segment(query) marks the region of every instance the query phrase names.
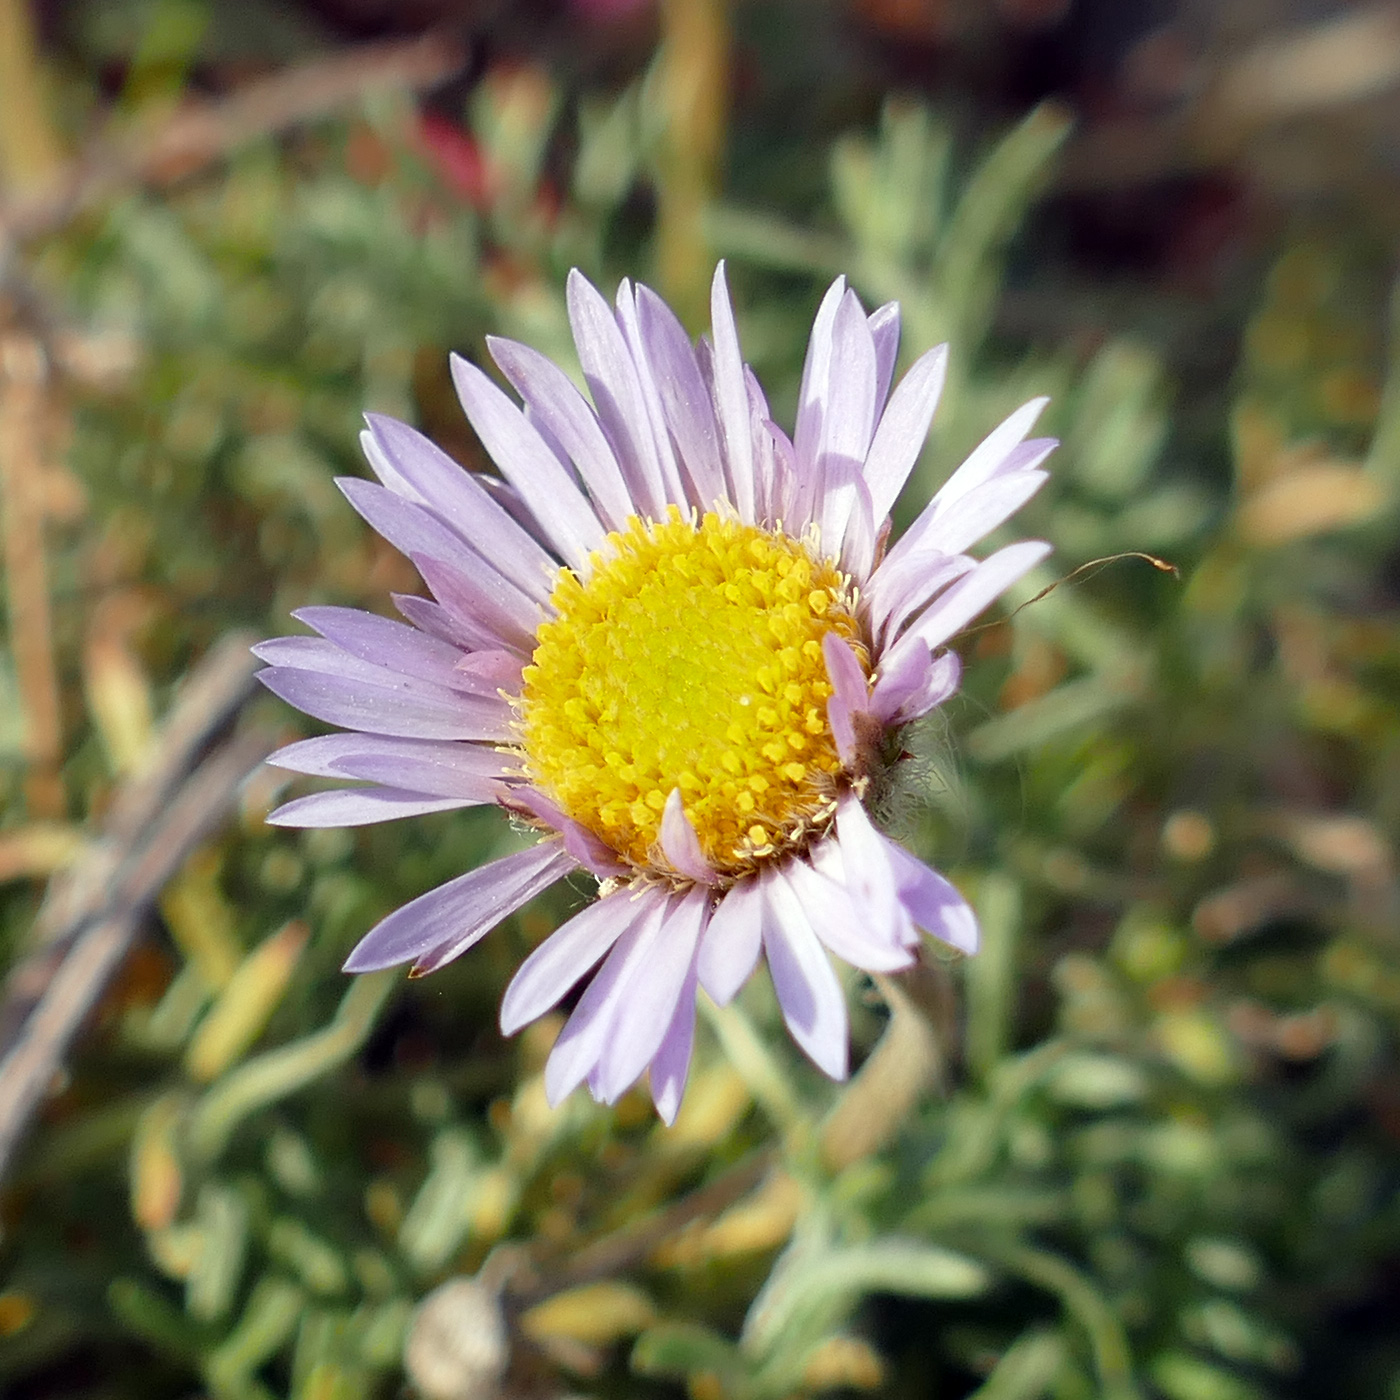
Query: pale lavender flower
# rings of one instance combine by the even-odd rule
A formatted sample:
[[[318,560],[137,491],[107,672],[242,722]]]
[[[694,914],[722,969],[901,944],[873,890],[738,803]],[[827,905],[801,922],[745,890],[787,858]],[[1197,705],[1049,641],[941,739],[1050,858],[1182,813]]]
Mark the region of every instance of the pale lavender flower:
[[[965,552],[1037,491],[1052,440],[1026,438],[1045,401],[1019,408],[970,455],[891,548],[888,515],[920,452],[945,378],[946,348],[925,353],[890,393],[900,327],[893,303],[867,315],[842,278],[826,293],[811,333],[793,439],[772,422],[761,388],[742,359],[722,266],[713,279],[711,337],[694,345],[660,297],[624,281],[614,308],[577,272],[568,281],[568,309],[591,404],[559,367],[525,345],[492,339],[490,350],[522,409],[473,364],[454,358],[453,375],[466,413],[505,480],[466,473],[411,427],[373,416],[362,442],[379,484],[349,478],[339,483],[357,512],[415,563],[433,596],[395,599],[409,625],[338,606],[305,608],[296,615],[319,634],[262,643],[263,682],[292,705],[347,731],[291,744],[271,761],[294,772],[367,784],[300,797],[271,815],[282,826],[340,826],[494,803],[541,831],[539,843],[456,878],[391,914],[365,936],[345,964],[356,973],[410,961],[419,973],[441,968],[546,887],[581,867],[600,880],[598,897],[529,955],[505,993],[500,1022],[508,1034],[548,1011],[593,974],[549,1056],[545,1086],[554,1103],[585,1082],[599,1101],[613,1102],[649,1068],[651,1095],[666,1122],[678,1111],[690,1060],[698,989],[726,1004],[765,957],[787,1027],[816,1065],[838,1080],[848,1072],[847,1012],[830,953],[867,972],[894,972],[914,962],[922,931],[969,953],[979,937],[972,910],[951,883],[876,829],[862,803],[899,727],[935,708],[956,691],[961,666],[948,641],[1049,552],[1044,542],[1013,543],[978,562]]]

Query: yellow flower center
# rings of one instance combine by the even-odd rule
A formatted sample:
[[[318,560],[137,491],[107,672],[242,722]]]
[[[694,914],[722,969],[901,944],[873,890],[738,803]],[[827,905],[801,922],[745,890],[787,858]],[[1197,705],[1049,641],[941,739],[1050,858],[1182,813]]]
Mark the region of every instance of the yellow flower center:
[[[558,616],[541,626],[519,700],[521,739],[528,775],[557,805],[637,868],[670,871],[659,849],[660,818],[668,796],[677,787],[707,859],[721,874],[736,875],[772,852],[798,844],[830,820],[840,765],[825,706],[831,691],[820,641],[833,629],[853,643],[864,661],[845,578],[829,563],[815,559],[801,541],[708,513],[696,524],[673,509],[664,523],[633,518],[591,557],[587,581],[564,568],[551,597]]]

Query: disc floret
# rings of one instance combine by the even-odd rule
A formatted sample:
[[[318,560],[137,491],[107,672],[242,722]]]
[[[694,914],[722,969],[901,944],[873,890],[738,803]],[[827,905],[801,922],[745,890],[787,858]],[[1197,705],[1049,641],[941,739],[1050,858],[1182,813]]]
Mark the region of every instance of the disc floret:
[[[540,627],[519,700],[521,743],[530,779],[638,871],[669,874],[658,845],[662,814],[671,791],[677,788],[702,850],[720,876],[736,876],[776,852],[787,852],[829,825],[842,766],[826,716],[830,691],[821,638],[833,630],[860,648],[846,577],[802,540],[714,513],[687,518],[673,507],[664,522],[633,517],[592,556],[585,577],[563,568],[551,597],[556,616]]]

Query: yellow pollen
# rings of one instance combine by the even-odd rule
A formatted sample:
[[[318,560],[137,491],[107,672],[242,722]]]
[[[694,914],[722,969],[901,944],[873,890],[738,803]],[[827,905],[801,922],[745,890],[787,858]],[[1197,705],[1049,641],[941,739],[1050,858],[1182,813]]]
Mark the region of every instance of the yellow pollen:
[[[708,513],[696,524],[673,509],[664,523],[633,518],[591,557],[588,581],[562,569],[551,597],[558,616],[541,626],[519,701],[521,744],[528,774],[562,809],[639,869],[671,874],[659,847],[661,816],[668,796],[677,786],[705,856],[719,872],[732,875],[802,839],[830,819],[841,765],[825,714],[830,690],[820,640],[830,630],[844,636],[867,665],[842,574],[828,562],[814,559],[802,541]]]

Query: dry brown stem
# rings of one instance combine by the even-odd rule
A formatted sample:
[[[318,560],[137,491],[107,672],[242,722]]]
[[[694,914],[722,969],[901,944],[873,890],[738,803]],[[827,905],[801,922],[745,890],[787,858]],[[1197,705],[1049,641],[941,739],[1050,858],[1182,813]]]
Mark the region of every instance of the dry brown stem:
[[[12,653],[15,661],[24,725],[24,751],[28,765],[25,792],[30,817],[55,818],[63,815],[67,803],[59,774],[62,751],[60,699],[55,660],[44,536],[46,490],[44,436],[48,374],[44,351],[31,336],[13,332],[0,339],[0,502],[4,517],[5,579]]]
[[[458,72],[464,59],[461,47],[442,36],[430,34],[412,40],[371,44],[298,66],[251,83],[224,99],[187,103],[157,130],[115,141],[99,140],[41,189],[0,208],[0,227],[16,240],[25,241],[56,232],[79,213],[132,186],[159,185],[183,178],[222,158],[241,145],[352,106],[378,90],[429,88]]]
[[[36,945],[10,975],[0,1012],[0,1177],[5,1169],[81,1025],[95,1005],[159,893],[194,848],[217,828],[234,802],[241,783],[272,747],[267,735],[256,730],[236,735],[195,766],[213,736],[230,722],[250,693],[255,665],[245,635],[228,638],[203,661],[181,693],[151,747],[148,761],[118,791],[99,837],[91,841],[72,869],[54,881],[36,927]]]

